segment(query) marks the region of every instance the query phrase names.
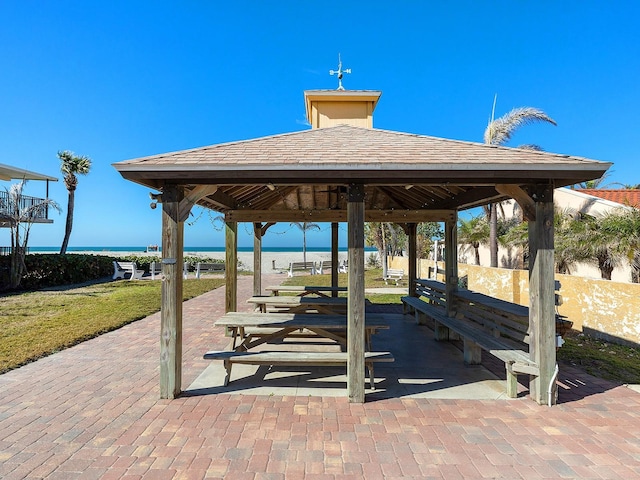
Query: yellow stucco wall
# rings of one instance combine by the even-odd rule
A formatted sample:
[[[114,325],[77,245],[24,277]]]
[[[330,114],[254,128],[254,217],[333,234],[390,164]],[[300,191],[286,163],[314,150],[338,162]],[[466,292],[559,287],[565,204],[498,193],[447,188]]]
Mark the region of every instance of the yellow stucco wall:
[[[573,328],[580,331],[586,331],[597,336],[606,336],[632,343],[640,344],[640,284],[625,283],[556,274],[555,279],[560,282],[560,292],[564,303],[558,308],[559,313],[574,322]],[[466,264],[458,264],[459,277],[467,276],[469,289],[515,303],[527,306],[529,298],[528,271],[485,267]],[[389,257],[389,268],[401,268],[408,272],[408,257]],[[427,279],[429,267],[433,267],[433,261],[420,260],[419,276]],[[444,264],[440,262],[438,266],[444,270]]]

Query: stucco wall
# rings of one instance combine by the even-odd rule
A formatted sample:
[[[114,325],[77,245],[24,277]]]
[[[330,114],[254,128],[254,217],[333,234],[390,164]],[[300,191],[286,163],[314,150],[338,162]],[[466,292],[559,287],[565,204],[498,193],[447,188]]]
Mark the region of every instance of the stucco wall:
[[[556,274],[555,279],[560,282],[560,292],[564,303],[558,308],[559,313],[574,322],[573,328],[595,336],[622,343],[640,344],[640,284],[635,284],[577,277],[578,276]],[[527,306],[529,298],[528,271],[485,267],[465,264],[458,264],[459,279],[467,275],[469,289],[515,303]],[[408,272],[408,257],[389,257],[389,268],[401,268]],[[434,266],[433,260],[420,260],[419,276],[425,279],[428,275],[428,268]],[[439,267],[444,270],[444,264],[440,261]],[[439,280],[444,280],[440,275]]]

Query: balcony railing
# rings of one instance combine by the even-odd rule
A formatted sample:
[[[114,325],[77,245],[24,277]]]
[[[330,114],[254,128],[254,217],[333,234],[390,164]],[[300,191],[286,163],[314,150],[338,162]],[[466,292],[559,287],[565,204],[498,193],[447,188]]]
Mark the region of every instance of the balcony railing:
[[[19,199],[19,203],[18,207],[21,212],[29,211],[29,219],[34,222],[44,221],[49,219],[48,214],[48,205],[45,204],[45,199],[22,195]],[[0,191],[0,218],[10,218],[15,214],[11,211],[17,206],[12,205],[8,191]]]
[[[6,246],[0,246],[0,256],[6,256],[11,255],[12,251],[12,247]],[[29,248],[28,246],[25,252],[27,254],[29,254]]]

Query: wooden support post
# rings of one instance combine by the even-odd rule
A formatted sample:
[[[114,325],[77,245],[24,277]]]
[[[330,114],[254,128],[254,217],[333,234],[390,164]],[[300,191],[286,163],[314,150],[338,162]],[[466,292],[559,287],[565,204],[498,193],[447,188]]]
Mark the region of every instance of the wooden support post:
[[[348,299],[347,348],[348,352],[347,373],[347,386],[349,401],[353,403],[363,403],[365,398],[365,365],[364,360],[365,338],[364,252],[364,185],[352,184],[349,188],[347,209],[348,225]]]
[[[452,333],[449,328],[441,324],[434,320],[434,339],[437,341],[446,341],[450,339],[450,333]]]
[[[517,374],[513,370],[512,365],[513,367],[513,362],[508,362],[505,364],[506,370],[507,392],[507,397],[512,398],[517,398],[518,388]]]
[[[226,227],[225,234],[225,252],[226,256],[225,277],[226,282],[225,303],[225,313],[237,311],[237,222],[225,222]]]
[[[161,334],[160,357],[160,398],[167,399],[175,398],[181,393],[182,350],[182,304],[183,282],[183,224],[179,219],[180,202],[183,198],[183,187],[176,185],[166,185],[163,193],[162,214],[162,270],[163,278],[161,290]]]
[[[555,315],[554,246],[554,218],[553,185],[537,186],[532,196],[535,202],[535,221],[529,223],[529,242],[530,248],[529,271],[529,319],[530,357],[539,366],[540,376],[531,376],[530,387],[530,395],[538,404],[547,404],[549,400],[549,385],[554,374],[556,363]],[[551,402],[556,402],[554,397]]]
[[[482,350],[480,346],[476,343],[469,339],[465,338],[463,340],[463,349],[464,363],[468,365],[476,365],[481,364]]]
[[[418,296],[416,292],[416,280],[418,276],[417,269],[417,224],[415,223],[407,223],[408,247],[408,294],[411,296]]]
[[[458,288],[458,274],[457,251],[457,213],[454,219],[445,222],[445,292],[447,316],[452,317],[456,315],[456,307],[454,298],[454,294]]]
[[[339,239],[338,235],[339,229],[339,225],[336,221],[331,224],[331,283],[332,287],[338,287],[339,284],[338,279],[339,255]],[[336,291],[332,292],[332,297],[337,297],[339,292]]]
[[[253,295],[258,296],[262,295],[261,279],[262,275],[262,224],[259,222],[253,224],[254,226],[254,237],[253,260]]]

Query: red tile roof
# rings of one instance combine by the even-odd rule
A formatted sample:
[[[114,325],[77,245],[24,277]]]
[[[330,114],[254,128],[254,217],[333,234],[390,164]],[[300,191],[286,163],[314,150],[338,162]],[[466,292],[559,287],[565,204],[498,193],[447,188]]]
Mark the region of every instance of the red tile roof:
[[[628,206],[632,206],[636,208],[640,208],[640,190],[634,189],[579,189],[577,191],[603,199]]]

